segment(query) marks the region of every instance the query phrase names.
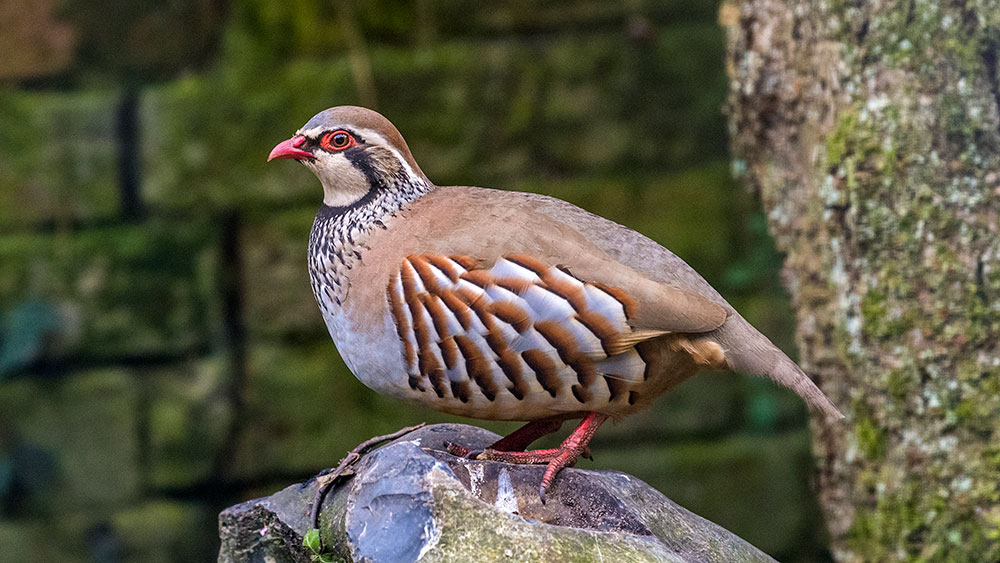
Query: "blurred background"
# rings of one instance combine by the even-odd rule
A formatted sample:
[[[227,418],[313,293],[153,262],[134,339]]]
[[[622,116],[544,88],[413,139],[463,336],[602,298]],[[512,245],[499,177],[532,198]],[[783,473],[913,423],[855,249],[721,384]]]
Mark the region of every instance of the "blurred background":
[[[562,198],[645,233],[684,257],[781,348],[792,352],[793,316],[778,278],[780,265],[755,199],[733,182],[722,107],[727,89],[718,1],[468,0],[252,1],[3,0],[0,9],[0,208],[0,561],[196,561],[216,558],[216,514],[230,504],[274,492],[334,464],[357,443],[408,424],[460,420],[384,398],[360,385],[341,363],[313,301],[305,268],[306,237],[322,195],[317,180],[300,165],[264,162],[269,150],[324,107],[350,103],[375,107],[399,127],[426,174],[438,184],[468,184],[543,193]],[[782,561],[828,561],[822,519],[810,487],[811,455],[805,408],[796,397],[763,381],[730,374],[705,374],[685,383],[644,413],[602,430],[592,444],[596,460],[579,467],[612,468],[635,474],[687,508],[730,529]],[[518,425],[464,420],[505,434]]]

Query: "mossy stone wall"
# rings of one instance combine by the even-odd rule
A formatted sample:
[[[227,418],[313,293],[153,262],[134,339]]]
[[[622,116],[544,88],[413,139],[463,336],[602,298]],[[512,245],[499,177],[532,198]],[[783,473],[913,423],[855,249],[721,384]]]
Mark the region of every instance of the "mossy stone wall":
[[[778,263],[756,202],[730,180],[725,123],[724,38],[713,2],[472,1],[232,2],[214,61],[162,78],[139,88],[140,195],[146,217],[130,222],[123,217],[117,182],[115,120],[121,85],[91,74],[54,89],[0,89],[0,475],[0,561],[77,561],[109,556],[132,561],[205,560],[214,556],[217,511],[240,500],[265,495],[334,464],[361,440],[421,421],[455,420],[431,411],[398,404],[365,388],[342,366],[315,306],[305,271],[306,238],[321,195],[314,176],[292,162],[265,163],[267,152],[319,110],[342,103],[373,105],[396,122],[428,176],[441,184],[469,184],[546,193],[562,197],[653,236],[689,261],[765,332],[790,351],[791,313],[777,280]],[[713,373],[686,383],[648,412],[602,430],[594,444],[595,461],[581,467],[618,469],[637,475],[689,509],[728,528],[784,562],[823,556],[823,527],[808,479],[812,466],[805,410],[797,398],[760,380]],[[502,433],[514,425],[489,425]]]

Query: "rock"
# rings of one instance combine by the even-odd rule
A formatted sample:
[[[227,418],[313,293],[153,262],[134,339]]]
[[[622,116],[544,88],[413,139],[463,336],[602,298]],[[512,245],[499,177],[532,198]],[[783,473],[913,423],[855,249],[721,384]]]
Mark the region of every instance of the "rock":
[[[354,468],[355,476],[327,494],[320,516],[320,535],[330,561],[438,561],[561,560],[588,561],[761,562],[774,560],[732,533],[682,508],[638,479],[618,472],[564,469],[548,492],[546,505],[539,502],[538,487],[544,468],[456,458],[444,452],[445,441],[481,448],[497,439],[496,435],[476,427],[454,424],[439,424],[416,430],[364,456]],[[309,515],[317,483],[295,484],[269,497],[245,502],[226,509],[219,516],[221,547],[218,560],[223,563],[250,561],[311,562],[314,554],[303,545],[303,536],[310,528]]]

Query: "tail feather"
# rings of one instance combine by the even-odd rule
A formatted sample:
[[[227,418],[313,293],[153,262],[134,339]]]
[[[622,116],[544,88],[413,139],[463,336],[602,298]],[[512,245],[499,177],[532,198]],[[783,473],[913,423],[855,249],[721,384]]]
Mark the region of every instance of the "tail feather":
[[[790,359],[782,353],[776,365],[765,374],[761,374],[790,389],[801,397],[812,407],[834,420],[844,419],[844,415],[801,369]]]
[[[844,415],[824,394],[798,365],[742,318],[737,317],[726,324],[727,334],[722,336],[726,362],[729,368],[737,371],[768,378],[792,390],[806,401],[809,406],[835,420],[843,419]]]

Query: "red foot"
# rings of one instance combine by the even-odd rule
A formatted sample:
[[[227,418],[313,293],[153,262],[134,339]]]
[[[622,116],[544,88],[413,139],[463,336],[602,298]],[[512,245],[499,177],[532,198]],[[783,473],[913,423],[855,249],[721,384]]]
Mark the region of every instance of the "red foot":
[[[581,421],[577,427],[562,443],[559,448],[551,449],[520,451],[535,439],[558,429],[563,421],[549,419],[532,422],[481,452],[476,452],[450,443],[447,450],[454,455],[520,464],[535,464],[544,463],[548,464],[540,485],[539,492],[543,505],[546,491],[560,470],[573,464],[580,455],[589,456],[587,445],[603,422],[607,419],[606,415],[590,411]],[[525,441],[528,436],[534,436],[529,440]],[[542,429],[548,431],[539,433]]]

